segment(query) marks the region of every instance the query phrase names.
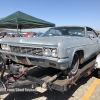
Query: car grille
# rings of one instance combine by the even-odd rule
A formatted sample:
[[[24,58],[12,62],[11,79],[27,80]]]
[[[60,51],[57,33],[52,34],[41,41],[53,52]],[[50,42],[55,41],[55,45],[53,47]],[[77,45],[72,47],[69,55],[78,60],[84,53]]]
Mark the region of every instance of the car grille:
[[[43,55],[43,51],[42,48],[37,48],[25,47],[12,46],[10,46],[11,52],[19,53],[23,54],[36,55],[42,56]]]

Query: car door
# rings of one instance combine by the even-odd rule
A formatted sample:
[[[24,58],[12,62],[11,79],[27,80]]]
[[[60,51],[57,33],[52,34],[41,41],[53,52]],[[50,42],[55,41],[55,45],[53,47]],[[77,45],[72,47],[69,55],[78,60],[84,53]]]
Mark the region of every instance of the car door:
[[[98,40],[99,38],[96,33],[92,28],[86,27],[87,41],[88,42],[86,46],[86,55],[85,55],[87,60],[88,59],[89,59],[97,54],[99,50],[99,42],[98,44],[99,41]]]

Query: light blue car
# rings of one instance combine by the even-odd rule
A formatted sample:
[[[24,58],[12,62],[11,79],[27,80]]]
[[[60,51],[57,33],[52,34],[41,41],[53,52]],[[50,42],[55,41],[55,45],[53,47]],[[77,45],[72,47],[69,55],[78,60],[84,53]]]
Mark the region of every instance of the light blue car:
[[[45,33],[40,37],[30,38],[32,37],[28,38],[24,37],[0,39],[1,48],[0,50],[1,54],[5,59],[9,59],[17,63],[28,65],[34,65],[38,66],[45,67],[45,68],[50,67],[58,69],[63,70],[64,74],[74,75],[77,73],[79,65],[88,60],[99,53],[100,49],[100,38],[92,28],[81,26],[64,26],[60,27],[57,27],[51,28]]]

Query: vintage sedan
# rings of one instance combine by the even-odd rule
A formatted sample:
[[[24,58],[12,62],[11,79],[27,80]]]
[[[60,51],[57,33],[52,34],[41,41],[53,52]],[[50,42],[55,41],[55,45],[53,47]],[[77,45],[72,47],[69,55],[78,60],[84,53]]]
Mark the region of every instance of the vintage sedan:
[[[14,62],[26,65],[34,65],[44,67],[52,67],[58,69],[63,70],[64,74],[71,75],[71,76],[76,74],[78,70],[79,64],[81,64],[88,60],[99,53],[100,49],[100,39],[96,33],[93,29],[85,26],[63,26],[61,27],[55,27],[51,28],[45,33],[40,37],[36,37],[34,38],[30,37],[26,38],[27,37],[21,37],[0,39],[0,46],[1,44],[0,52],[3,58],[5,59],[9,59]]]

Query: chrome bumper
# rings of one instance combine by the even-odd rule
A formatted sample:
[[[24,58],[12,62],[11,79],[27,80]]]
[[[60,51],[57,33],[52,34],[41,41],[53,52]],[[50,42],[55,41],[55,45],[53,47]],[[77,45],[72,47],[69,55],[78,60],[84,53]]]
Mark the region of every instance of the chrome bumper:
[[[29,65],[33,65],[45,67],[52,67],[58,69],[64,70],[68,68],[69,64],[69,58],[60,59],[56,58],[41,56],[36,56],[24,54],[22,54],[11,52],[4,51],[0,50],[1,54],[3,54],[3,55],[6,59],[10,59],[18,63],[26,64]],[[22,60],[25,59],[24,62],[21,62],[21,58]],[[19,60],[20,58],[20,62]]]

